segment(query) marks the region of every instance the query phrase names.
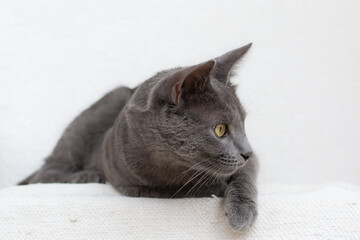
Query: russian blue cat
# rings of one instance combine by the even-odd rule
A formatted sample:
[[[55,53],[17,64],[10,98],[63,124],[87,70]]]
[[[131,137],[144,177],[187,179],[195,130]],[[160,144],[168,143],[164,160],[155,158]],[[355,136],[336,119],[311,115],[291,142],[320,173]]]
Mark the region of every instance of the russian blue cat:
[[[235,87],[230,81],[234,67],[252,45],[250,44],[211,60],[189,67],[180,67],[160,72],[133,89],[121,87],[110,92],[78,116],[67,128],[43,167],[19,184],[40,183],[67,183],[108,182],[122,194],[133,197],[158,197],[163,198],[196,197],[209,197],[213,194],[225,198],[224,205],[225,213],[232,228],[238,231],[246,231],[253,223],[257,217],[256,194],[257,161],[248,142],[244,128],[245,112],[235,92]]]

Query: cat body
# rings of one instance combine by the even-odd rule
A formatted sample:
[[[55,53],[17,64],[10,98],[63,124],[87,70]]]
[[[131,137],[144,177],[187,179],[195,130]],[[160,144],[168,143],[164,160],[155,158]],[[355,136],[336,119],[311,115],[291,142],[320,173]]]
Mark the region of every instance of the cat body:
[[[225,197],[224,206],[230,225],[236,230],[245,231],[254,223],[257,214],[256,201],[256,189],[257,161],[247,140],[244,128],[245,113],[236,95],[235,88],[229,80],[234,67],[252,45],[247,45],[212,60],[193,66],[176,68],[160,72],[134,89],[122,87],[110,92],[75,119],[66,130],[42,168],[19,184],[61,182],[65,183],[108,182],[122,194],[134,197],[160,197],[164,198],[193,197],[209,197],[214,194],[220,197]]]

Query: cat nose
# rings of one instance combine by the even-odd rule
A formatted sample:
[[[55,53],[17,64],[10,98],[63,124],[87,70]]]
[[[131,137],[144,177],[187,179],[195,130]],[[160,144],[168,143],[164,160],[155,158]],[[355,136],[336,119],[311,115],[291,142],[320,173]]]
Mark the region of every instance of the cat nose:
[[[241,155],[244,159],[246,162],[252,155],[252,151],[247,151],[249,152],[241,153]]]
[[[250,145],[246,136],[247,135],[243,135],[239,142],[240,143],[239,146],[240,154],[246,162],[250,157],[251,157],[253,153]]]

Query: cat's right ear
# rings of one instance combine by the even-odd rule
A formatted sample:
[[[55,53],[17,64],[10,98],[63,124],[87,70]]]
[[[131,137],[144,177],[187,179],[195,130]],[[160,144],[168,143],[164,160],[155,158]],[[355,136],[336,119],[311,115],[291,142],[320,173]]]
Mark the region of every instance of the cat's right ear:
[[[167,92],[170,96],[172,103],[177,104],[182,100],[180,99],[184,99],[190,94],[197,94],[202,92],[205,88],[205,87],[209,82],[210,74],[215,64],[215,60],[212,60],[190,67],[181,70],[173,75],[171,79],[170,78],[165,86],[164,86]]]
[[[214,68],[214,77],[225,84],[228,83],[230,77],[233,70],[236,65],[249,49],[251,47],[252,43],[251,43],[239,48],[231,51],[219,57],[215,58],[216,64]]]

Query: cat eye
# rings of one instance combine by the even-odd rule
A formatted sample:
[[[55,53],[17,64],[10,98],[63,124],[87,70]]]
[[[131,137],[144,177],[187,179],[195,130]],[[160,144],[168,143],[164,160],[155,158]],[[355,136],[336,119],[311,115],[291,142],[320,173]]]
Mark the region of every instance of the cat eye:
[[[217,126],[216,124],[215,130],[214,128],[215,133],[218,137],[222,137],[226,132],[226,125],[224,124],[218,124]]]

